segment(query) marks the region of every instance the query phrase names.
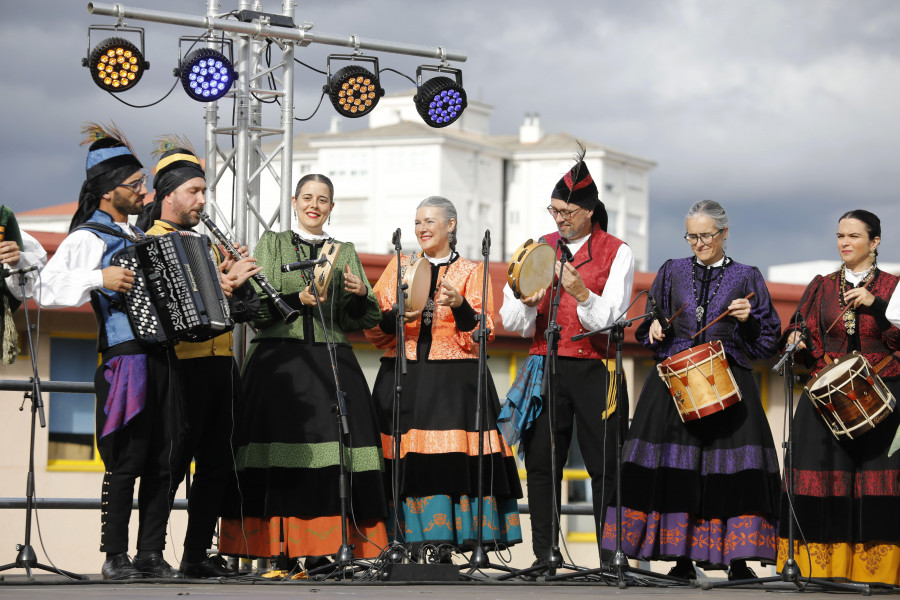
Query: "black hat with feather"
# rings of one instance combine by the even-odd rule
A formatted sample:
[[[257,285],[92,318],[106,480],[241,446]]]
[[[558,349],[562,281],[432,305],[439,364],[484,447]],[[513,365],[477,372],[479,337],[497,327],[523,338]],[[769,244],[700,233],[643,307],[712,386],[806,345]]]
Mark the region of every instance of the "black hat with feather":
[[[603,230],[607,231],[608,217],[604,204],[599,198],[599,191],[584,160],[587,148],[578,141],[579,151],[575,156],[575,164],[556,184],[551,194],[551,198],[559,199],[576,205],[587,210],[594,210],[591,219],[592,223],[598,223]]]
[[[142,163],[138,160],[123,133],[115,123],[104,125],[90,122],[82,127],[83,138],[80,145],[90,144],[86,162],[86,177],[79,196],[78,206],[70,224],[69,232],[88,219],[99,206],[100,198],[105,194],[113,190],[129,177],[143,168]]]
[[[186,138],[174,135],[166,135],[156,139],[152,154],[159,157],[154,178],[155,197],[153,202],[145,207],[137,222],[138,227],[145,229],[151,227],[154,221],[160,218],[162,205],[165,198],[185,182],[198,177],[205,178],[205,173],[190,141]]]

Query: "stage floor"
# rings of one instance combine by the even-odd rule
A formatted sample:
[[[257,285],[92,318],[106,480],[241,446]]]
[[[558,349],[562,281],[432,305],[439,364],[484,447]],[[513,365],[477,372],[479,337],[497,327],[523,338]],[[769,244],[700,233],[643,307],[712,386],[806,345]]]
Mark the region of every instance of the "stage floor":
[[[498,581],[492,578],[479,581],[444,583],[354,580],[350,581],[276,581],[253,577],[247,577],[222,581],[217,580],[108,582],[102,580],[99,575],[90,575],[90,581],[73,582],[56,575],[36,574],[35,582],[29,582],[22,570],[4,572],[5,581],[0,582],[0,596],[5,600],[30,600],[47,597],[72,599],[136,597],[142,600],[169,599],[178,596],[228,598],[295,598],[299,595],[314,594],[317,600],[545,600],[550,593],[555,598],[575,599],[622,595],[638,600],[660,598],[697,598],[700,594],[717,595],[726,594],[734,598],[758,598],[761,593],[799,593],[795,586],[781,582],[715,589],[707,591],[698,586],[686,586],[643,577],[630,578],[625,588],[620,589],[615,578],[597,582]],[[803,598],[814,599],[834,598],[835,593],[811,587],[803,591]],[[895,596],[900,590],[872,587],[871,594],[890,593]],[[725,579],[705,579],[706,583],[725,582]],[[491,572],[493,578],[500,574]]]

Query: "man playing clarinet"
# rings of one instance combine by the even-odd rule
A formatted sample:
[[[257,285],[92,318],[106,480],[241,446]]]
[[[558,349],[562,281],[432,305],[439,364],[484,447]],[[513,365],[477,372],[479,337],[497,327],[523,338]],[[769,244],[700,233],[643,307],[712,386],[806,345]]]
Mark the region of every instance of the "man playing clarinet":
[[[204,342],[179,342],[175,348],[178,359],[189,435],[181,473],[185,473],[193,457],[195,473],[188,499],[188,520],[180,571],[188,578],[230,577],[238,573],[228,569],[221,557],[207,555],[222,505],[228,495],[236,492],[231,435],[235,432],[234,417],[238,413],[241,385],[237,366],[233,357],[233,335],[230,331]],[[184,140],[162,138],[156,151],[160,156],[154,179],[155,198],[140,217],[139,224],[153,224],[147,231],[147,235],[161,235],[182,230],[190,230],[200,222],[200,213],[204,210],[206,186],[205,173],[197,157]],[[216,248],[215,252],[222,271],[222,287],[230,297],[231,317],[237,321],[246,321],[258,311],[259,300],[251,285],[243,284],[259,271],[254,259],[246,257],[246,247],[238,249],[245,257],[236,262]]]

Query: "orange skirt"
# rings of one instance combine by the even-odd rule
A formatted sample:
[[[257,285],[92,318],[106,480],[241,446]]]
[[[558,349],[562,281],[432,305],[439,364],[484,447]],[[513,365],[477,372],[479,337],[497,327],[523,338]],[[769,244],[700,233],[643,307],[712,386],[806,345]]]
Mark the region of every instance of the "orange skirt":
[[[894,544],[864,543],[851,544],[847,543],[813,543],[806,546],[795,540],[795,559],[803,577],[811,576],[818,578],[841,579],[864,583],[881,583],[891,585],[900,585],[900,546]],[[779,537],[778,560],[778,570],[781,571],[787,558],[788,546],[787,539]]]
[[[341,520],[339,514],[308,519],[292,517],[274,517],[266,519],[257,517],[244,517],[242,529],[240,519],[221,519],[219,550],[220,554],[258,558],[276,557],[283,553],[290,558],[309,556],[325,556],[334,555],[342,545]],[[385,523],[380,518],[356,523],[350,522],[348,529],[348,544],[353,545],[355,558],[376,558],[388,543]]]

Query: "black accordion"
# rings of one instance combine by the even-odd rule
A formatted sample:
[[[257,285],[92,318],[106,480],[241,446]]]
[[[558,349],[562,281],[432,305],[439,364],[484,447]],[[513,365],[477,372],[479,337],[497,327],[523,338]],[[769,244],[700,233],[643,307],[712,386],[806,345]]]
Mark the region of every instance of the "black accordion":
[[[191,231],[179,231],[157,236],[150,236],[117,252],[110,263],[135,271],[133,288],[124,295],[124,308],[137,341],[149,345],[171,344],[180,340],[199,341],[211,338],[231,329],[233,325],[227,301],[221,289],[216,266],[210,256],[211,244],[208,236]]]

